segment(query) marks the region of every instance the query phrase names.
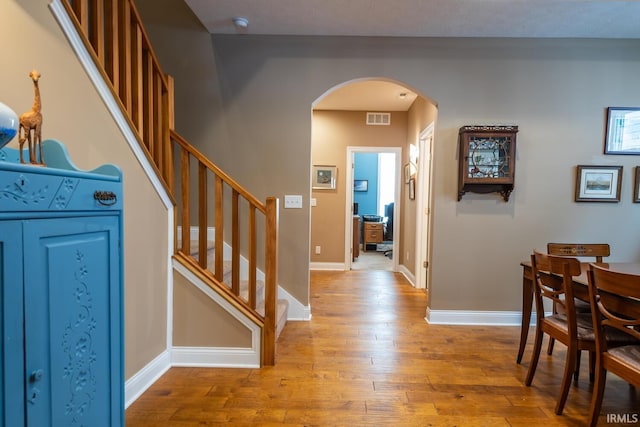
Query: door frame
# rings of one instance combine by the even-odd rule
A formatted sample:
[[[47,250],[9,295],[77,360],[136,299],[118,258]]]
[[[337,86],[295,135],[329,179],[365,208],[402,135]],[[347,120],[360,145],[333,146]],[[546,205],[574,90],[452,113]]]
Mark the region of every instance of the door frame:
[[[415,258],[416,288],[424,288],[427,292],[430,290],[431,266],[431,254],[432,236],[431,229],[432,223],[431,219],[432,211],[431,207],[432,199],[432,182],[433,174],[432,159],[434,132],[434,122],[431,122],[427,127],[420,132],[418,140],[418,147],[419,151],[416,189],[416,239]]]
[[[392,259],[393,263],[393,271],[397,271],[398,267],[399,241],[398,237],[400,232],[399,221],[401,217],[401,207],[400,202],[402,162],[402,147],[381,147],[359,146],[347,146],[346,163],[345,192],[346,196],[345,213],[345,222],[344,263],[346,272],[351,270],[352,263],[353,209],[353,190],[354,168],[354,157],[355,153],[390,153],[395,154],[395,165],[396,169],[395,173],[393,237],[394,236],[392,247],[393,255]]]

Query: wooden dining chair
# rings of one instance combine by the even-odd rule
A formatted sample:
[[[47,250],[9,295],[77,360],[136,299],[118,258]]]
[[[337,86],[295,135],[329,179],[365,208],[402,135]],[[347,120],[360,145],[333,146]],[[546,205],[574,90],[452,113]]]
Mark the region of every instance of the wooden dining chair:
[[[591,264],[588,273],[589,292],[592,309],[596,343],[596,360],[595,381],[588,422],[589,426],[596,426],[601,408],[605,387],[607,371],[613,373],[636,387],[640,387],[640,313],[634,316],[630,316],[626,312],[624,317],[616,314],[616,305],[620,305],[620,297],[640,300],[640,276],[616,272],[609,270],[603,266]],[[612,347],[605,334],[609,335],[609,329],[613,329],[628,336],[631,343],[627,345]]]
[[[610,256],[610,245],[601,243],[594,244],[576,243],[547,243],[547,253],[551,255],[561,256],[578,257],[578,258],[583,257],[595,258],[595,262],[602,263],[604,257]]]
[[[574,277],[581,275],[581,267],[579,259],[550,255],[535,251],[531,257],[534,285],[534,298],[536,310],[536,327],[533,351],[525,382],[526,386],[531,386],[538,362],[544,334],[564,344],[567,348],[565,367],[560,392],[555,409],[556,414],[561,415],[567,398],[572,376],[579,364],[579,355],[582,350],[589,351],[592,356],[595,351],[595,337],[593,333],[591,314],[587,313],[576,313],[572,285]],[[544,300],[554,304],[560,309],[549,316],[545,315]]]
[[[598,263],[602,263],[604,257],[610,257],[610,245],[605,243],[547,243],[547,253],[551,255],[560,256],[587,258]],[[579,300],[575,300],[575,308],[577,312],[591,313],[590,303]],[[552,355],[555,339],[550,339],[548,345],[547,354]],[[555,314],[558,307],[554,306],[553,309]],[[577,372],[575,376],[577,380]]]

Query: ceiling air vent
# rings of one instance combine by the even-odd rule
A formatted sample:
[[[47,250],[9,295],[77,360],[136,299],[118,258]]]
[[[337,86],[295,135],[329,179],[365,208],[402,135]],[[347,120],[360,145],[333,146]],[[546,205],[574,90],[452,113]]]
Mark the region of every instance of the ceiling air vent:
[[[366,118],[366,125],[381,125],[386,126],[390,125],[390,113],[368,112]]]

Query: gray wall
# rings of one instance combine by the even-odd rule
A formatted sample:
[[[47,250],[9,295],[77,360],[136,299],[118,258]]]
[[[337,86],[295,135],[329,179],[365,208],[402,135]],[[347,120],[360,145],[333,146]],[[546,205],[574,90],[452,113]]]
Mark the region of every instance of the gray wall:
[[[308,303],[310,158],[312,102],[334,86],[358,78],[383,77],[402,82],[439,105],[434,150],[432,280],[431,308],[437,310],[518,310],[520,306],[520,261],[526,259],[533,248],[543,248],[548,241],[603,241],[612,244],[612,261],[639,260],[640,244],[637,220],[640,205],[631,203],[634,165],[640,164],[639,157],[602,155],[606,106],[637,106],[640,101],[640,86],[634,83],[640,73],[640,41],[628,40],[348,38],[301,37],[213,36],[209,45],[202,43],[204,30],[181,4],[170,13],[184,25],[173,26],[168,16],[147,24],[152,38],[172,39],[171,43],[154,44],[165,69],[176,78],[176,94],[184,90],[192,95],[191,103],[178,104],[177,128],[216,162],[260,197],[304,194],[304,210],[281,210],[280,283],[303,303]],[[470,124],[515,124],[519,126],[515,190],[507,204],[497,195],[467,195],[457,202],[457,128]],[[624,166],[621,203],[574,203],[573,198],[576,164],[615,164]],[[142,15],[157,2],[140,0]],[[206,74],[198,67],[206,62]],[[201,108],[207,110],[204,122]]]

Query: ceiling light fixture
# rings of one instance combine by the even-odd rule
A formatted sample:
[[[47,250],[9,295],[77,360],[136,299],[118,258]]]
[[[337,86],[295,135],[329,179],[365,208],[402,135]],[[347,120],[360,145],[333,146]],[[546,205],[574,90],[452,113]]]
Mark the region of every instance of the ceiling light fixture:
[[[240,17],[234,17],[232,20],[233,24],[238,28],[245,29],[248,27],[249,22],[246,18]]]

